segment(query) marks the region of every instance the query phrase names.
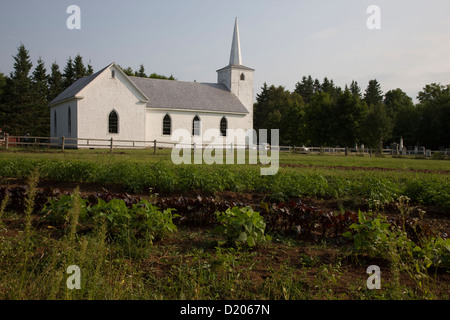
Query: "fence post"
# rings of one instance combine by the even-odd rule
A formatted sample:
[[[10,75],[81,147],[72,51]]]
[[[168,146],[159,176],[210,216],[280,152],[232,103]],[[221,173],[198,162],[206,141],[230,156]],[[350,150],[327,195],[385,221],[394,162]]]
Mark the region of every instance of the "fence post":
[[[63,153],[65,150],[65,136],[62,136],[61,140],[62,138],[62,146],[61,147]]]
[[[113,137],[111,137],[110,142],[110,153],[114,152],[113,151]]]
[[[156,155],[157,145],[157,141],[155,138],[154,143],[154,155]]]
[[[8,149],[9,141],[9,135],[7,132],[5,135],[5,148]]]
[[[348,147],[345,147],[345,156],[348,156]]]

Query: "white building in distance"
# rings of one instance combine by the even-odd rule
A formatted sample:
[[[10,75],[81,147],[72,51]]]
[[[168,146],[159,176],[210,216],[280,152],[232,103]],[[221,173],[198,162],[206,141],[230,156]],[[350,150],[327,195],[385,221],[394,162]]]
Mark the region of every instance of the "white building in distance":
[[[90,139],[146,141],[149,146],[155,140],[159,142],[171,142],[171,135],[175,129],[186,129],[194,136],[201,136],[206,129],[218,129],[222,137],[226,137],[228,129],[241,129],[245,131],[253,128],[254,69],[242,65],[238,23],[236,17],[229,64],[218,71],[218,83],[201,83],[133,77],[127,76],[116,63],[112,63],[96,73],[80,79],[64,91],[49,104],[51,115],[51,137],[59,139],[63,138]]]

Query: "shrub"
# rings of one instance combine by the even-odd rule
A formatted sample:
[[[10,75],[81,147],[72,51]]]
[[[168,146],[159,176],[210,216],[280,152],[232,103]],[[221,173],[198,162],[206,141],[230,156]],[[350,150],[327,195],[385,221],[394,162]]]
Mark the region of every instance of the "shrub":
[[[238,244],[242,243],[247,244],[250,248],[262,242],[271,240],[270,235],[264,235],[266,224],[258,212],[253,211],[253,209],[249,207],[240,208],[236,207],[227,209],[225,212],[216,212],[217,219],[220,224],[215,230],[215,233],[219,234],[225,239],[225,243],[232,244]]]

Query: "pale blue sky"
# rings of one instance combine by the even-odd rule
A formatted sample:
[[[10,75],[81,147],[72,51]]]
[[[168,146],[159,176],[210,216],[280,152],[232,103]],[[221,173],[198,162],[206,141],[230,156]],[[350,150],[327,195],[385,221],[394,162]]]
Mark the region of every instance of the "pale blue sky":
[[[235,16],[239,19],[243,64],[255,69],[255,93],[259,93],[263,83],[282,85],[291,91],[304,74],[321,80],[326,76],[342,87],[355,79],[364,90],[370,79],[378,79],[384,92],[400,87],[413,98],[427,83],[436,82],[450,85],[450,0],[444,0],[315,0],[183,0],[129,0],[125,1],[109,0],[69,0],[0,0],[0,72],[8,74],[12,71],[13,59],[21,42],[30,52],[34,65],[39,56],[43,58],[48,69],[55,60],[63,70],[69,56],[75,57],[78,53],[97,70],[113,62],[136,69],[143,63],[148,71],[166,75],[172,74],[180,81],[216,82],[216,70],[228,64]],[[70,30],[66,28],[67,7],[74,4],[81,8],[81,30]],[[374,4],[381,8],[381,30],[370,30],[366,27],[367,7]]]

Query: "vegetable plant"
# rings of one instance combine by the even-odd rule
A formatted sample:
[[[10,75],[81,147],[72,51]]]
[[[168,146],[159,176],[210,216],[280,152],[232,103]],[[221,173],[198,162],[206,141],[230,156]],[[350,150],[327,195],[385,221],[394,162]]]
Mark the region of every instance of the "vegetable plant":
[[[260,214],[249,207],[240,208],[238,207],[228,208],[225,212],[216,212],[217,220],[220,224],[215,230],[216,233],[222,236],[225,241],[224,243],[233,244],[245,244],[250,247],[254,247],[259,243],[272,240],[270,236],[265,234],[265,230],[266,224],[263,218]]]

